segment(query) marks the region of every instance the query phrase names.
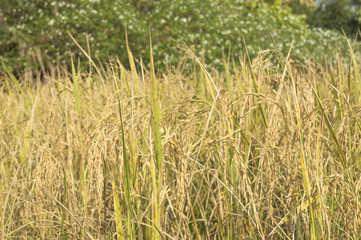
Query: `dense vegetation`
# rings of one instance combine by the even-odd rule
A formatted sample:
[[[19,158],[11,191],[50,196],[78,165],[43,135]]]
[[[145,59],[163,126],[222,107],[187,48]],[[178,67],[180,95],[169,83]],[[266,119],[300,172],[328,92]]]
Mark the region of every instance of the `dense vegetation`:
[[[314,59],[321,61],[334,55],[336,50],[340,53],[341,57],[348,60],[347,45],[340,32],[319,28],[311,29],[306,23],[306,15],[302,12],[298,15],[292,13],[292,8],[276,4],[250,4],[237,1],[197,0],[132,1],[114,0],[64,0],[60,1],[40,0],[34,1],[12,0],[3,0],[0,9],[0,16],[2,20],[0,24],[0,59],[8,68],[21,71],[26,67],[45,70],[53,68],[57,63],[70,65],[70,51],[75,59],[81,58],[82,67],[86,65],[88,61],[73,41],[69,38],[68,31],[94,59],[108,60],[116,55],[126,64],[127,55],[125,50],[125,29],[127,29],[129,44],[136,59],[142,57],[144,62],[149,66],[149,50],[148,46],[149,30],[153,36],[155,65],[161,69],[165,64],[176,64],[183,55],[182,42],[194,48],[197,55],[205,59],[207,64],[219,67],[222,63],[222,58],[227,58],[230,52],[237,62],[240,55],[245,52],[246,45],[251,57],[255,57],[260,49],[274,49],[273,42],[268,33],[270,29],[279,50],[285,54],[294,38],[294,50],[291,56],[295,59]],[[307,10],[312,8],[303,5]],[[359,48],[357,43],[353,48]]]
[[[32,0],[1,0],[0,16],[0,82],[0,239],[11,239],[199,239],[358,239],[361,235],[361,127],[360,122],[361,80],[359,68],[359,42],[349,40],[342,35],[340,26],[345,23],[347,34],[356,34],[358,12],[346,8],[313,8],[309,1],[285,2],[280,0],[250,1],[243,3],[234,0],[127,0]],[[324,9],[338,10],[349,17],[326,21]],[[318,11],[318,20],[309,23]],[[330,1],[328,6],[342,6]]]
[[[269,53],[261,54],[251,62],[243,59],[232,75],[226,68],[223,74],[209,73],[190,51],[195,67],[190,75],[179,71],[165,72],[157,77],[152,64],[150,70],[144,66],[140,72],[128,72],[117,62],[108,63],[104,69],[93,68],[93,73],[78,71],[73,65],[71,77],[67,72],[43,82],[36,82],[32,79],[19,83],[13,75],[0,80],[6,83],[0,87],[0,218],[0,234],[3,239],[227,239],[357,239],[361,234],[361,199],[360,78],[357,61],[353,58],[353,71],[344,68],[340,61],[336,68],[295,63],[292,59],[280,57],[277,65],[270,64]]]

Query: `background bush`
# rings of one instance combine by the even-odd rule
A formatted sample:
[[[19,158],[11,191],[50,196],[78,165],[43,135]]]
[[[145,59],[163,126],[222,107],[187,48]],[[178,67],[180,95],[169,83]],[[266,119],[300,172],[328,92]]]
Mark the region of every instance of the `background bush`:
[[[68,31],[74,36],[84,49],[87,49],[86,35],[88,35],[91,54],[93,58],[106,59],[117,54],[124,65],[128,63],[125,45],[125,27],[127,27],[129,42],[133,55],[137,58],[141,57],[147,64],[149,57],[149,28],[152,32],[154,52],[157,67],[161,68],[166,64],[178,63],[184,52],[179,46],[184,42],[195,49],[197,55],[204,57],[207,63],[216,66],[221,66],[221,59],[227,57],[229,47],[233,58],[237,59],[245,49],[242,40],[244,36],[250,56],[255,56],[258,50],[273,48],[272,42],[268,34],[270,28],[279,48],[285,54],[288,50],[293,38],[295,39],[293,57],[297,59],[310,58],[321,60],[335,55],[335,49],[339,51],[344,59],[348,59],[346,42],[341,34],[330,30],[312,29],[307,25],[305,15],[297,15],[292,13],[291,8],[287,8],[276,5],[258,4],[257,6],[235,1],[200,0],[125,1],[119,0],[64,0],[60,1],[40,0],[29,1],[19,0],[3,0],[0,11],[0,36],[0,61],[13,70],[22,70],[26,67],[48,69],[58,63],[66,65],[69,61],[71,52],[77,57],[81,57],[83,65],[88,64],[86,59],[68,35]]]
[[[294,13],[299,14],[304,14],[306,17],[306,22],[311,28],[315,27],[319,27],[332,30],[335,30],[341,33],[345,32],[347,36],[352,37],[356,36],[360,23],[358,14],[360,6],[359,0],[323,0],[316,6],[312,7],[308,7],[299,3],[299,1],[291,1],[289,5]]]
[[[1,15],[4,20],[2,31],[2,36],[7,36],[0,39],[0,60],[4,61],[6,65],[19,69],[39,63],[35,56],[40,53],[43,60],[47,65],[58,63],[64,64],[68,62],[71,50],[76,56],[82,56],[81,52],[70,38],[67,32],[69,31],[82,46],[87,49],[86,33],[88,34],[90,47],[93,56],[101,58],[106,58],[113,53],[125,58],[125,42],[124,33],[125,25],[127,24],[131,47],[140,46],[147,42],[145,38],[147,31],[147,25],[133,5],[121,0],[70,0],[58,1],[38,0],[32,1],[14,0],[10,0],[5,2],[1,7]]]

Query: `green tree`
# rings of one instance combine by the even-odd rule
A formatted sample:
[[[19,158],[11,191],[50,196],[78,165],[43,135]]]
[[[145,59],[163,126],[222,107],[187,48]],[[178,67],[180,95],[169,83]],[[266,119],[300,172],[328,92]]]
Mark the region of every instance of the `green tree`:
[[[289,5],[294,13],[299,14],[304,14],[306,17],[306,22],[312,27],[320,27],[322,28],[336,30],[342,33],[343,29],[348,36],[356,35],[359,25],[356,14],[361,5],[361,0],[324,0],[320,2],[311,6],[306,4],[301,4],[298,0],[290,1]]]
[[[359,24],[360,23],[361,25],[361,0],[350,0],[350,5],[354,12],[357,18]]]
[[[308,22],[311,26],[315,26],[320,27],[331,29],[335,29],[341,32],[343,29],[348,36],[356,34],[358,26],[358,23],[356,18],[354,9],[351,6],[349,0],[328,0],[322,2],[319,7],[315,11],[313,17]]]

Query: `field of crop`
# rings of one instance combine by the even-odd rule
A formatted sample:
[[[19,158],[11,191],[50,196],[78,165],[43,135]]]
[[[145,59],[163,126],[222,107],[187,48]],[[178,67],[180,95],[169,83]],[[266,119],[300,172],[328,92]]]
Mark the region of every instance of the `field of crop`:
[[[336,66],[323,66],[311,63],[305,65],[272,51],[259,52],[257,59],[249,60],[246,52],[240,60],[224,60],[224,74],[204,68],[204,62],[188,51],[193,60],[193,71],[183,71],[183,63],[168,71],[157,72],[151,62],[150,69],[136,64],[128,48],[131,70],[127,71],[118,60],[98,67],[91,63],[88,73],[78,70],[78,62],[74,60],[71,75],[59,68],[57,76],[49,76],[39,83],[30,77],[17,78],[9,72],[2,74],[0,83],[0,239],[256,239],[358,239],[361,235],[361,152],[360,98],[361,81],[357,62],[351,50],[351,67],[346,67],[339,61]]]

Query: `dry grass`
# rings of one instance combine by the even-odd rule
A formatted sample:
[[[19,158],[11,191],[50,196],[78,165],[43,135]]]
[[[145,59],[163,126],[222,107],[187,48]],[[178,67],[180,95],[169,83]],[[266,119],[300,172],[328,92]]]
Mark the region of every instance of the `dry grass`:
[[[342,67],[298,66],[287,58],[281,59],[279,65],[270,67],[266,52],[249,64],[247,57],[240,61],[242,66],[229,73],[231,62],[225,61],[226,75],[208,73],[196,59],[191,75],[177,71],[154,75],[153,71],[128,72],[118,63],[110,64],[91,75],[73,70],[73,75],[62,74],[38,84],[23,80],[20,85],[13,76],[3,75],[0,96],[0,239],[249,239],[358,239],[361,235],[361,193],[360,117],[359,94],[359,74]]]

